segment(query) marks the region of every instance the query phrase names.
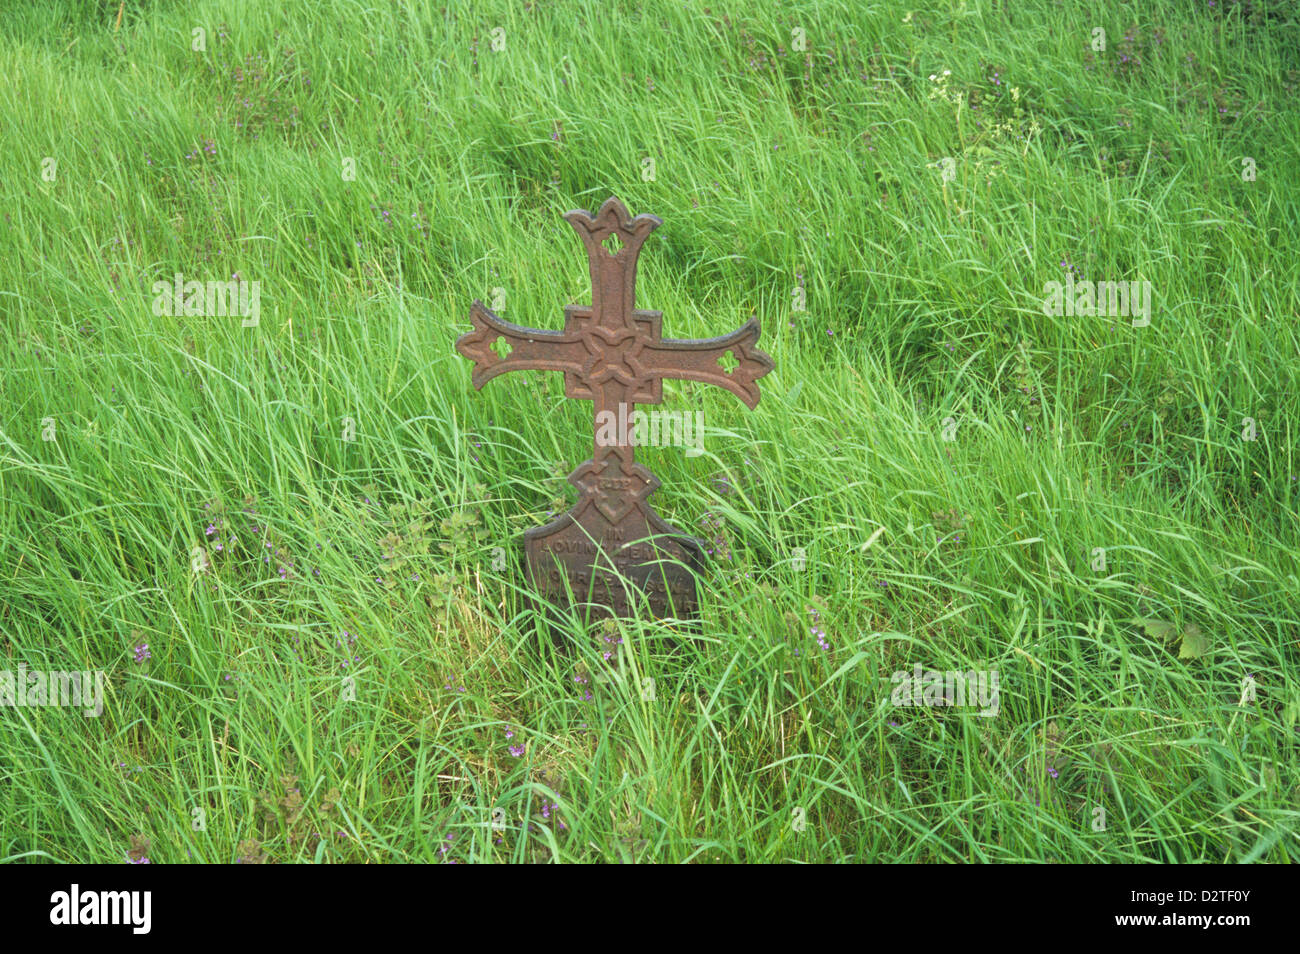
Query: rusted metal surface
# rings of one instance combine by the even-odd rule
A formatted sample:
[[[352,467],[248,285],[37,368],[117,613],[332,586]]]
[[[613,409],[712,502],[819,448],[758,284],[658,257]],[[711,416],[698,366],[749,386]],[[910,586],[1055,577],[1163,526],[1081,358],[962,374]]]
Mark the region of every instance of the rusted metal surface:
[[[593,401],[594,452],[567,480],[579,491],[577,504],[551,523],[524,533],[524,548],[531,582],[540,598],[562,608],[569,605],[569,592],[586,619],[636,615],[629,585],[645,593],[655,617],[691,618],[697,611],[694,572],[704,561],[703,545],[663,520],[647,503],[660,481],[635,459],[632,425],[617,427],[620,437],[612,443],[601,439],[600,423],[630,416],[636,405],[660,404],[663,378],[700,381],[729,390],[753,410],[760,398],[757,380],[774,368],[771,357],[756,349],[761,327],[755,318],[729,335],[710,339],[661,339],[662,312],[635,309],[635,271],[642,244],[662,220],[646,213],[632,218],[618,198],[610,197],[595,216],[582,209],[564,214],[587,250],[592,286],[592,306],[567,305],[563,332],[532,329],[501,320],[476,299],[469,312],[474,330],[457,339],[456,350],[475,364],[471,380],[476,390],[498,375],[517,370],[550,370],[564,373],[565,397]],[[510,345],[503,358],[498,339]],[[719,363],[730,352],[729,365]]]

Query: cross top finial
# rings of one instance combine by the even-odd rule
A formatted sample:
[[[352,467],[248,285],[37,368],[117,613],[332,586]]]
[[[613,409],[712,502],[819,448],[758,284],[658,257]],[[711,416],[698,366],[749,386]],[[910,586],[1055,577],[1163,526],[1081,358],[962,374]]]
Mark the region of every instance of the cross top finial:
[[[594,217],[584,209],[569,211],[562,217],[571,224],[583,242],[590,256],[595,257],[598,251],[615,258],[623,257],[636,258],[643,243],[650,233],[663,222],[655,215],[642,214],[632,218],[626,208],[617,197],[611,196],[602,205]],[[603,245],[611,235],[617,235],[622,247],[613,253]]]
[[[649,234],[663,222],[657,216],[642,214],[633,218],[618,197],[611,196],[602,205],[594,218],[586,209],[572,210],[563,215],[577,233],[587,252],[593,295],[592,307],[596,321],[600,323],[606,308],[616,309],[626,318],[630,318],[635,308],[635,290],[637,261],[641,248]],[[610,248],[605,245],[612,235],[618,237],[618,248]]]

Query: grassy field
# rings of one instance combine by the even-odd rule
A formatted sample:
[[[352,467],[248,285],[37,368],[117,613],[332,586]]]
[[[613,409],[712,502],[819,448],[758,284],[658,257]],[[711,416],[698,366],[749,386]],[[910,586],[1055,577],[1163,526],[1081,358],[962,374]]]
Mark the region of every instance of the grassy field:
[[[1300,858],[1300,243],[1298,239],[1300,16],[1290,2],[996,2],[636,3],[60,0],[0,12],[0,670],[104,671],[103,713],[17,704],[0,707],[0,860],[200,862],[1250,862]],[[475,391],[453,346],[477,297],[520,325],[560,329],[564,304],[591,302],[586,258],[563,213],[613,196],[665,221],[643,247],[637,305],[663,311],[666,337],[719,336],[757,316],[775,366],[754,412],[718,388],[668,381],[662,409],[704,412],[705,453],[649,447],[638,456],[663,482],[654,507],[709,546],[698,639],[653,619],[573,632],[564,652],[540,640],[518,569],[500,555],[575,498],[564,477],[591,453],[591,404],[565,399],[559,374],[509,374]],[[159,316],[154,284],[185,280],[259,282],[258,316]],[[924,670],[996,674],[995,706],[897,706],[898,674]],[[1050,282],[1149,282],[1149,318],[1050,308]]]

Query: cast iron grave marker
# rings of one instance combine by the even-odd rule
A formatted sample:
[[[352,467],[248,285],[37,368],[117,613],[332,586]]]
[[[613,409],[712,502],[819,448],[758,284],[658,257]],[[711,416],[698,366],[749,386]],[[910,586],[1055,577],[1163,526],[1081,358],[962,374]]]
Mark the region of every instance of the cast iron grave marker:
[[[660,483],[635,457],[631,414],[636,404],[661,404],[663,378],[702,381],[733,392],[752,410],[761,398],[756,381],[774,368],[770,357],[755,348],[761,329],[756,318],[730,334],[712,339],[661,339],[662,312],[635,309],[636,264],[643,242],[662,220],[646,213],[632,218],[618,198],[610,197],[595,216],[584,210],[569,211],[562,217],[574,227],[587,252],[592,286],[592,306],[567,305],[563,332],[533,329],[503,321],[476,299],[469,312],[474,330],[457,339],[456,351],[475,363],[471,382],[477,390],[497,375],[516,370],[563,371],[566,397],[594,402],[595,449],[592,456],[567,478],[580,493],[576,505],[555,520],[523,534],[529,577],[540,598],[560,606],[567,602],[566,582],[588,619],[634,614],[625,586],[630,583],[645,593],[654,615],[689,619],[697,609],[694,574],[704,561],[702,544],[665,522],[646,501]],[[602,422],[618,421],[616,440],[601,440]]]

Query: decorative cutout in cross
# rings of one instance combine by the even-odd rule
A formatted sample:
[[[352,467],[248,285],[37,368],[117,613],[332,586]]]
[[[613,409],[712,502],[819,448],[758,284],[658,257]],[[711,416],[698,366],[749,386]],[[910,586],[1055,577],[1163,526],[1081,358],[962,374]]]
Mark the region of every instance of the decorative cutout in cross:
[[[636,264],[643,242],[662,220],[646,213],[632,218],[618,198],[610,197],[595,216],[582,209],[564,214],[587,250],[592,286],[592,306],[567,305],[563,332],[525,328],[500,319],[476,299],[469,312],[474,330],[458,338],[455,350],[474,363],[472,383],[477,390],[497,375],[516,370],[551,370],[565,373],[565,397],[594,402],[594,428],[622,413],[629,417],[636,404],[661,404],[663,378],[700,381],[727,389],[753,410],[760,398],[757,380],[773,369],[771,357],[756,349],[761,327],[755,318],[733,333],[713,339],[662,339],[662,312],[635,309]],[[524,545],[530,577],[540,598],[564,606],[570,589],[588,619],[634,614],[626,587],[629,583],[645,593],[655,616],[693,617],[697,608],[694,573],[704,561],[702,544],[663,521],[646,501],[660,482],[635,460],[632,425],[618,424],[623,443],[604,444],[598,439],[592,456],[567,478],[580,494],[573,508],[549,524],[525,532]]]

